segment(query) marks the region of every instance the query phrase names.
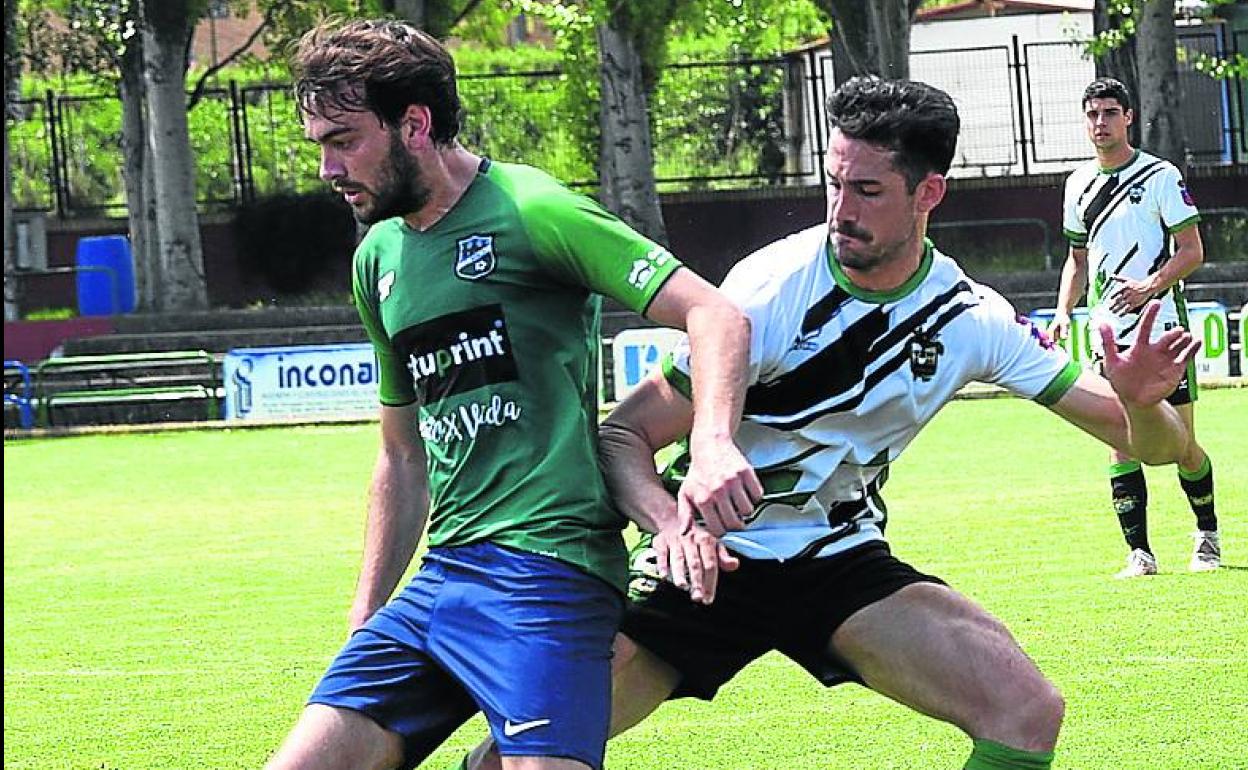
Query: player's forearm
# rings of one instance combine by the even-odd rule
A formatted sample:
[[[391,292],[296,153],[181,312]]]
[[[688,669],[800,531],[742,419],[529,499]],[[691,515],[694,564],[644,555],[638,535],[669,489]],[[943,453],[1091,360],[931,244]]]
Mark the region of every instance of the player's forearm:
[[[719,303],[695,306],[690,310],[686,320],[691,352],[691,378],[694,409],[693,424],[690,436],[692,455],[697,458],[699,446],[707,442],[731,441],[740,420],[747,380],[750,343],[750,324],[748,318],[734,305],[726,300]]]
[[[1087,272],[1086,251],[1081,256],[1073,248],[1063,266],[1059,287],[1057,309],[1069,315],[1082,295],[1086,280]]]
[[[412,558],[425,525],[428,511],[428,498],[423,457],[389,453],[384,450],[379,454],[371,486],[363,559],[350,616],[351,628],[359,627],[389,599]]]
[[[654,450],[640,434],[624,425],[615,423],[609,419],[600,426],[598,451],[600,468],[610,494],[620,512],[645,531],[653,533],[677,523],[677,510],[676,501],[663,486],[655,468]]]
[[[1150,275],[1147,281],[1147,290],[1149,295],[1156,297],[1195,271],[1203,262],[1204,258],[1202,246],[1198,243],[1178,247],[1172,256],[1157,272]]]

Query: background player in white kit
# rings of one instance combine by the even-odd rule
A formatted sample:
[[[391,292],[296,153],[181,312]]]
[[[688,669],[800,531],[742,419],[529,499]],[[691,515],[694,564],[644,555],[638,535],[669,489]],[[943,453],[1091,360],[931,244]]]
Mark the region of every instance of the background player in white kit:
[[[1181,281],[1202,263],[1204,255],[1198,224],[1200,217],[1179,170],[1172,163],[1132,147],[1127,132],[1134,119],[1129,91],[1117,79],[1101,78],[1088,85],[1083,98],[1087,130],[1097,157],[1071,173],[1065,186],[1063,228],[1072,245],[1062,272],[1057,309],[1050,330],[1059,340],[1069,334],[1070,314],[1086,287],[1093,328],[1103,322],[1112,326],[1119,349],[1131,344],[1138,336],[1141,313],[1149,300],[1158,299],[1162,306],[1152,334],[1189,326]],[[1211,461],[1194,437],[1194,407],[1198,389],[1193,366],[1168,399],[1182,417],[1189,437],[1189,449],[1178,462],[1178,478],[1198,522],[1190,570],[1203,571],[1219,568],[1221,560]],[[1130,553],[1119,578],[1156,574],[1158,567],[1147,536],[1147,486],[1138,458],[1112,448],[1110,472],[1113,504]],[[1092,342],[1099,358],[1102,348],[1095,336]]]
[[[688,435],[692,419],[689,346],[682,345],[613,411],[601,427],[600,460],[610,491],[621,510],[655,535],[650,553],[636,552],[629,604],[615,645],[612,733],[629,728],[671,696],[709,699],[744,666],[772,649],[786,654],[826,685],[857,681],[916,710],[959,726],[975,742],[965,770],[1043,770],[1050,767],[1065,703],[999,621],[956,591],[896,558],[882,536],[887,515],[880,495],[890,464],[961,386],[973,380],[994,382],[1037,402],[1090,433],[1153,462],[1173,462],[1187,447],[1182,422],[1163,397],[1173,390],[1198,344],[1181,328],[1106,358],[1105,376],[1083,371],[996,293],[974,282],[924,238],[929,214],[942,200],[959,130],[958,113],[947,93],[921,83],[854,77],[829,97],[828,222],[773,243],[736,265],[721,288],[749,314],[752,333],[749,382],[737,441],[764,486],[764,498],[744,521],[703,511],[699,522],[674,496],[686,458],[678,458],[666,480],[655,474],[653,452]],[[1150,327],[1156,306],[1141,321]]]

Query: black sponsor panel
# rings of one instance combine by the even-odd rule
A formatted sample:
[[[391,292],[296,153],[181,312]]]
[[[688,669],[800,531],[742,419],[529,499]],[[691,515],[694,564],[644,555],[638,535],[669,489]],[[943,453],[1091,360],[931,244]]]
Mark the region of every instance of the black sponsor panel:
[[[394,337],[395,348],[406,358],[413,377],[417,394],[423,403],[430,404],[448,397],[518,378],[513,348],[508,334],[502,305],[494,304],[442,316],[403,330]]]

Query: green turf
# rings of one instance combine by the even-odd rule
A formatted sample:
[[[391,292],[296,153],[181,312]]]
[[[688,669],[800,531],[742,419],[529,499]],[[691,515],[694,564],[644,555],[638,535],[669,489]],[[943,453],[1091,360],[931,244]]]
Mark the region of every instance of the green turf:
[[[319,674],[342,641],[361,543],[364,493],[375,446],[375,425],[252,431],[214,431],[8,442],[4,449],[4,767],[14,769],[256,768],[282,739]],[[1199,436],[1214,459],[1227,568],[1210,575],[1185,572],[1192,522],[1171,469],[1150,469],[1151,537],[1164,574],[1136,582],[1110,579],[1125,554],[1108,502],[1104,450],[1036,406],[1011,400],[956,402],[939,417],[897,465],[888,489],[894,550],[918,566],[942,576],[1003,619],[1068,700],[1056,767],[1084,770],[1248,769],[1248,389],[1204,392],[1197,411]],[[611,770],[674,768],[960,768],[970,745],[958,732],[853,685],[824,691],[786,660],[773,656],[762,659],[728,686],[714,704],[675,702],[609,746]],[[422,767],[442,770],[483,733],[475,719]]]

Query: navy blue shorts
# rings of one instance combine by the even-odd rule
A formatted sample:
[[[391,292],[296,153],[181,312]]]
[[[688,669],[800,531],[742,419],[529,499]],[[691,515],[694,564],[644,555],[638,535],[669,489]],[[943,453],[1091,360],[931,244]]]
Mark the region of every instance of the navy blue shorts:
[[[611,687],[610,662],[612,640],[622,614],[622,596],[603,581],[562,561],[485,542],[430,551],[410,584],[350,638],[312,694],[308,702],[359,711],[405,740],[405,767],[415,767],[476,711],[484,712],[502,755],[565,757],[600,768],[609,726]]]

